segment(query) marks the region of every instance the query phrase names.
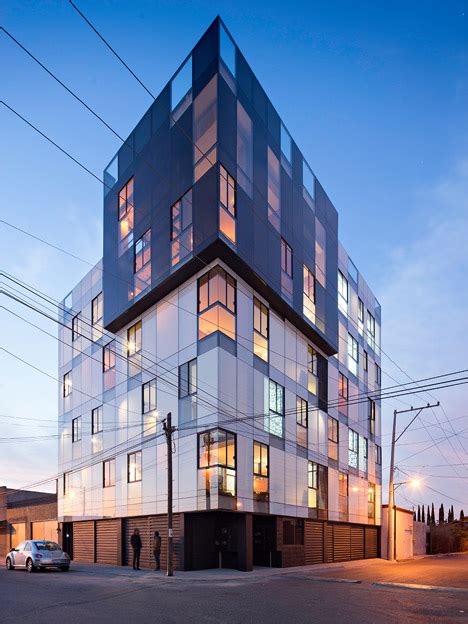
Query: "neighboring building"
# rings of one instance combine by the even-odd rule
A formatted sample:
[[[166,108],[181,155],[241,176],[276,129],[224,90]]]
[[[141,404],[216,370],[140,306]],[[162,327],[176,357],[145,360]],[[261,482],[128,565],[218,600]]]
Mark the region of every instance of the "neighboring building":
[[[176,430],[174,438],[174,513],[177,566],[187,569],[223,566],[249,570],[253,564],[284,566],[378,556],[381,497],[380,403],[366,396],[380,388],[380,304],[338,241],[338,214],[222,22],[217,18],[149,109],[104,173],[104,258],[64,300],[60,338],[60,456],[59,516],[76,560],[118,563],[128,562],[129,536],[137,526],[143,535],[142,565],[150,565],[152,533],[157,528],[163,535],[162,565],[166,557],[167,457],[161,422],[170,410]]]
[[[394,556],[395,560],[404,560],[413,558],[415,556],[425,555],[427,551],[427,547],[429,527],[424,522],[418,522],[414,520],[414,510],[411,510],[395,506],[394,509]],[[388,503],[382,506],[381,550],[381,556],[386,559],[388,550],[387,546],[388,532]]]
[[[46,539],[57,541],[61,538],[57,518],[57,494],[33,491],[15,490],[1,485],[0,490],[0,557],[4,557],[11,548],[15,547],[22,541],[26,539]]]

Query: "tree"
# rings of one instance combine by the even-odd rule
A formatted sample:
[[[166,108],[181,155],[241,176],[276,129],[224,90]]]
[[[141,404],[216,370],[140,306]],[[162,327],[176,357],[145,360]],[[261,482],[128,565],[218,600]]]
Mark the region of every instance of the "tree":
[[[453,523],[455,519],[454,516],[454,510],[453,505],[452,503],[450,510],[450,522],[452,522]]]
[[[435,525],[435,514],[434,503],[432,503],[431,508],[431,516],[430,521],[431,525]]]
[[[463,508],[460,512],[460,521],[463,522],[464,522],[464,513]]]
[[[428,504],[427,509],[427,525],[430,525],[431,523],[431,517],[430,508]]]
[[[422,505],[422,515],[421,520],[424,524],[426,522],[425,513],[425,507],[426,506]]]
[[[417,519],[416,512],[413,508],[413,520],[416,521]]]
[[[438,523],[439,525],[443,525],[445,522],[445,513],[443,503],[440,505],[439,512],[439,516]]]

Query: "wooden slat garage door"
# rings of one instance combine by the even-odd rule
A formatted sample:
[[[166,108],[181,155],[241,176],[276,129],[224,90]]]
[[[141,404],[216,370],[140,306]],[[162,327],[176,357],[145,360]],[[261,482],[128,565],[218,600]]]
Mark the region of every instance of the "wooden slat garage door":
[[[324,527],[324,549],[325,561],[326,563],[333,562],[333,525],[325,524]]]
[[[96,522],[96,562],[104,564],[119,565],[119,520],[102,520]]]
[[[360,526],[355,526],[351,525],[351,559],[353,560],[364,559],[364,527]]]
[[[347,561],[351,559],[351,534],[349,525],[334,525],[333,530],[334,534],[333,539],[333,561]]]
[[[306,520],[305,525],[305,565],[323,563],[323,523],[315,522]]]
[[[378,555],[378,527],[365,527],[365,558],[376,558]]]
[[[84,521],[82,522],[77,522],[73,524],[73,560],[89,563],[94,563],[94,551],[95,547],[94,542],[94,521]]]
[[[130,541],[131,535],[133,534],[135,527],[139,529],[142,542],[142,548],[140,558],[140,567],[145,568],[153,567],[152,541],[150,539],[151,535],[150,528],[150,517],[146,516],[144,517],[128,518],[125,523],[125,537],[126,559],[126,565],[132,565],[133,557],[133,552]]]

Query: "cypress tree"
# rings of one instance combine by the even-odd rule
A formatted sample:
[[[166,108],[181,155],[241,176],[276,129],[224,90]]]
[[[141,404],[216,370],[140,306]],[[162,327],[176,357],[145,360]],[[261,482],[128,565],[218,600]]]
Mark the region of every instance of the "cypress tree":
[[[454,516],[454,511],[453,504],[451,505],[450,514],[450,522],[452,522],[453,523],[455,519]]]
[[[424,524],[426,522],[425,513],[425,507],[426,506],[422,505],[422,515],[421,520]]]
[[[432,503],[431,508],[431,517],[430,521],[431,525],[435,525],[435,514],[434,503]]]
[[[413,512],[413,520],[416,521],[417,519],[416,515],[416,511],[414,509]]]
[[[422,521],[421,520],[421,509],[419,504],[418,503],[417,519],[418,522]]]
[[[430,525],[431,523],[431,517],[430,508],[428,504],[427,509],[427,525]]]
[[[441,525],[445,523],[445,513],[443,503],[440,505],[439,512],[439,525]]]
[[[463,508],[460,512],[460,521],[463,522],[464,522],[464,513]]]

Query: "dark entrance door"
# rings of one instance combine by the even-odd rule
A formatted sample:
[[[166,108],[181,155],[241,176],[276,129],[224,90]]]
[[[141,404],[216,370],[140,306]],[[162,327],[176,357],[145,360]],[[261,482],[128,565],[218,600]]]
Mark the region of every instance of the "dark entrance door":
[[[276,517],[270,516],[254,515],[253,520],[253,564],[257,566],[263,566],[274,567],[276,564]]]
[[[64,551],[69,555],[72,560],[73,558],[73,523],[63,523],[62,528],[62,547]]]
[[[238,568],[239,562],[238,549],[242,546],[239,542],[239,522],[245,522],[244,514],[224,512],[206,512],[206,513],[185,514],[185,542],[186,568],[190,570],[214,568]]]

